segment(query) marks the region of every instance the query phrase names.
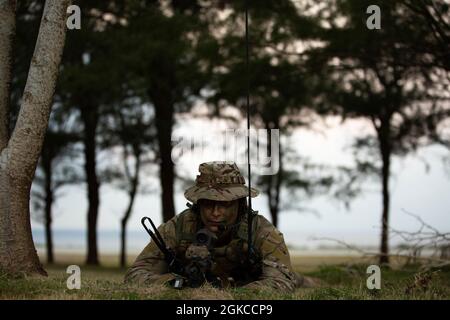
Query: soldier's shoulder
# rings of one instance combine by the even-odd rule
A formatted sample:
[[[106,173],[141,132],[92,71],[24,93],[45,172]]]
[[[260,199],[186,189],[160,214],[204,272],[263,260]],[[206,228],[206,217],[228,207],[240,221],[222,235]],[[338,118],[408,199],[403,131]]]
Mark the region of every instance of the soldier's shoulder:
[[[171,218],[168,222],[176,222],[182,219],[195,217],[195,213],[190,208],[186,208],[186,209],[177,214]]]
[[[185,218],[191,219],[196,218],[196,214],[191,208],[187,208],[175,216],[176,219],[187,219]]]
[[[274,228],[276,229],[274,225],[266,218],[262,215],[260,214],[258,214],[252,219],[256,220],[256,223],[259,228]]]
[[[197,222],[197,215],[191,208],[187,208],[181,212],[171,219],[171,220],[175,226],[184,225],[189,225]]]
[[[195,215],[195,213],[189,208],[188,208],[174,216],[166,222],[161,225],[163,227],[167,228],[176,227],[180,222],[183,223],[194,219]]]
[[[256,220],[256,231],[258,234],[265,233],[269,233],[273,234],[282,235],[282,233],[266,218],[263,215],[257,214],[254,219]]]

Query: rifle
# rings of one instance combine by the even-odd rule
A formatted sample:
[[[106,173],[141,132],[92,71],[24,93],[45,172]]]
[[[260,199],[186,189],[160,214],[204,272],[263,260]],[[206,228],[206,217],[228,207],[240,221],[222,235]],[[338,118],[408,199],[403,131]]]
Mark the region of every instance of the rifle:
[[[217,237],[214,233],[205,228],[198,230],[195,236],[194,241],[187,249],[185,257],[190,262],[186,265],[185,269],[189,275],[194,284],[197,283],[199,286],[206,281],[215,287],[222,287],[222,282],[220,278],[214,275],[212,271],[215,266],[215,262],[213,261],[214,253],[214,247]]]
[[[168,267],[169,272],[179,275],[171,284],[175,289],[181,289],[185,286],[194,287],[199,287],[205,282],[209,282],[214,286],[221,286],[221,282],[219,278],[215,277],[211,272],[213,265],[210,252],[214,246],[214,242],[217,237],[206,229],[202,229],[197,232],[193,246],[190,251],[186,253],[186,257],[191,261],[185,265],[181,260],[177,258],[174,250],[168,247],[153,222],[149,217],[142,217],[141,222],[147,232],[163,254]],[[148,219],[154,231],[149,229],[145,223]]]

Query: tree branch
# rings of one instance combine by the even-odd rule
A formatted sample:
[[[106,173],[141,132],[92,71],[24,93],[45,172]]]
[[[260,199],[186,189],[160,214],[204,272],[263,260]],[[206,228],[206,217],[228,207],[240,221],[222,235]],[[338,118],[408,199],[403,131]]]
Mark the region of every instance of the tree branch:
[[[447,256],[450,249],[450,233],[443,233],[438,230],[424,221],[423,219],[416,215],[403,210],[405,213],[414,218],[421,224],[417,231],[402,231],[391,228],[389,228],[389,232],[393,235],[398,236],[407,243],[407,247],[400,247],[397,254],[389,254],[389,257],[407,258],[406,262],[422,260],[425,268],[436,267],[440,267],[450,265],[450,257]],[[377,257],[381,254],[377,252],[368,252],[363,249],[340,240],[324,237],[326,238],[313,238],[313,240],[322,240],[331,241],[339,244],[350,250],[360,253],[364,257],[373,256]],[[420,256],[423,249],[433,249],[432,254],[427,256]]]

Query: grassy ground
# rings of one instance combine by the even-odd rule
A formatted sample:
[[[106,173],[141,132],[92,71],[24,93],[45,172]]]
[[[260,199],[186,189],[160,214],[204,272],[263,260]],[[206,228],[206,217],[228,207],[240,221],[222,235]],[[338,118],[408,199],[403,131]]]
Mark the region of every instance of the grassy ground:
[[[81,257],[76,258],[72,257],[60,257],[57,265],[45,266],[49,274],[48,278],[32,277],[25,279],[8,279],[0,274],[0,299],[156,299],[450,299],[450,269],[444,269],[421,272],[419,266],[396,266],[382,269],[382,285],[381,290],[368,290],[366,286],[367,275],[366,268],[372,262],[352,257],[292,257],[293,265],[295,269],[305,275],[320,279],[321,285],[315,288],[302,288],[291,294],[283,294],[273,291],[254,291],[240,288],[227,290],[220,290],[207,286],[197,289],[174,290],[163,286],[153,286],[146,288],[124,285],[122,281],[125,270],[113,266],[115,258],[111,257],[102,259],[104,267],[81,267],[82,286],[80,290],[69,290],[66,286],[67,276],[66,269],[69,264],[81,264]]]

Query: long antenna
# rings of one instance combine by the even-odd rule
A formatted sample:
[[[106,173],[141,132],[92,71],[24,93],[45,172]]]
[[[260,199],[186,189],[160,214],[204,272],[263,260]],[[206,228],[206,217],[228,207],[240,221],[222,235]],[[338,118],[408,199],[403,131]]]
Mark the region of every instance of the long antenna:
[[[247,151],[248,173],[248,185],[249,189],[248,198],[248,210],[247,214],[248,226],[248,258],[250,261],[253,248],[252,243],[252,220],[253,216],[252,212],[251,185],[251,176],[250,153],[250,97],[250,88],[249,53],[249,48],[248,15],[248,1],[246,0],[245,3],[245,27],[246,49],[246,80],[247,92],[246,96],[247,118]]]

